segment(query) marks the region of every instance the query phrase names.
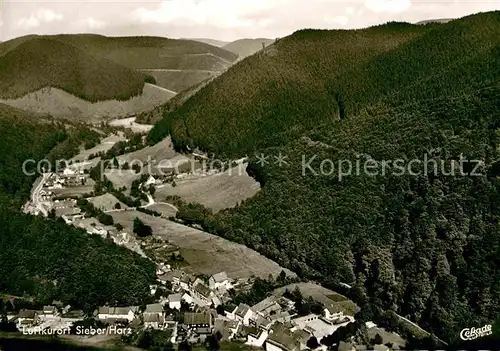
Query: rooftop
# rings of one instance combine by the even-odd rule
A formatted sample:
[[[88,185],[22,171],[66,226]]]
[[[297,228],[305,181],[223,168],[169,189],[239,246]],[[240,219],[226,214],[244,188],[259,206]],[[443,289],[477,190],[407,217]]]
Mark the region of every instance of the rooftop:
[[[155,304],[150,304],[146,305],[145,313],[163,313],[163,307],[161,304],[157,303]]]
[[[235,310],[235,314],[241,317],[244,317],[250,309],[250,306],[249,306],[245,304],[241,303],[238,307],[236,311]]]
[[[184,324],[189,325],[193,325],[210,324],[211,320],[211,316],[209,312],[202,312],[198,313],[192,312],[186,312],[184,315]]]
[[[181,294],[170,294],[167,299],[168,299],[169,302],[181,302],[182,298]]]
[[[228,277],[225,271],[213,275],[212,278],[213,278],[215,282],[220,283],[225,281],[228,280]]]

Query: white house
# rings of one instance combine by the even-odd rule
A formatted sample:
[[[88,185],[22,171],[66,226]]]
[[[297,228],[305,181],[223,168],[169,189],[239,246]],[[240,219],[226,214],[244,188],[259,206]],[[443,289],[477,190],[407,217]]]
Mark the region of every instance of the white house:
[[[98,320],[126,320],[130,322],[134,320],[135,316],[139,311],[139,309],[137,306],[125,307],[113,307],[103,306],[98,308]]]
[[[184,301],[188,304],[192,304],[194,300],[193,300],[192,296],[187,293],[184,293],[182,296],[182,300]]]
[[[248,305],[241,303],[237,308],[235,312],[234,312],[236,320],[242,321],[243,325],[248,326],[249,324],[250,319],[253,315],[252,311]]]
[[[55,306],[44,306],[43,309],[43,314],[46,316],[55,316],[57,314],[57,310]]]
[[[232,288],[232,285],[230,281],[225,272],[221,272],[211,276],[209,279],[209,286],[211,290],[222,289],[227,289],[225,290]]]
[[[182,298],[181,294],[170,294],[168,297],[169,308],[174,309],[180,310],[181,308],[181,304]]]
[[[326,307],[325,307],[324,311],[325,317],[325,319],[330,320],[334,320],[338,319],[343,318],[343,311],[337,307],[331,305]]]

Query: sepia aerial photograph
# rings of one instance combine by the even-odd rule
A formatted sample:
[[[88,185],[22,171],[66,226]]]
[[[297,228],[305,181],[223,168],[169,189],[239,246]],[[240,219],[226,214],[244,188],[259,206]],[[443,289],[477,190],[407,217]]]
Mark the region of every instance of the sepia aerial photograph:
[[[500,0],[0,0],[0,351],[287,351],[500,350]]]

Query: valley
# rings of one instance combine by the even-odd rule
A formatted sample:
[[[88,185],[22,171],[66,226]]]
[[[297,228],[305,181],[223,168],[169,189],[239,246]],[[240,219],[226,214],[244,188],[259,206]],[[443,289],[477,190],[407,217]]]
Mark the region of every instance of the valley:
[[[87,341],[131,349],[183,351],[251,350],[284,351],[374,349],[467,349],[496,342],[500,335],[500,122],[500,11],[490,11],[451,20],[441,15],[417,23],[389,22],[360,29],[300,29],[276,39],[242,37],[228,42],[208,38],[182,39],[148,36],[107,36],[92,34],[28,35],[0,43],[0,347],[4,339],[1,333],[62,326],[69,328],[131,328],[131,335],[114,338],[89,337]],[[464,340],[464,329],[485,326],[483,335]]]

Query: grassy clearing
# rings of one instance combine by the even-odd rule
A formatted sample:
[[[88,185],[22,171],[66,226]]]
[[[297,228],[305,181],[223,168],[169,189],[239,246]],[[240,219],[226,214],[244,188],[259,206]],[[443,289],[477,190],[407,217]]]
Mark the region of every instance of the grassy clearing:
[[[160,218],[150,216],[137,211],[110,212],[116,223],[120,223],[130,231],[133,226],[133,219],[137,217],[153,228],[153,235],[167,239],[171,243],[179,247],[185,259],[189,264],[189,269],[195,273],[209,275],[224,271],[232,278],[248,278],[254,275],[267,278],[269,274],[278,275],[283,268],[274,262],[246,247],[207,233]]]

